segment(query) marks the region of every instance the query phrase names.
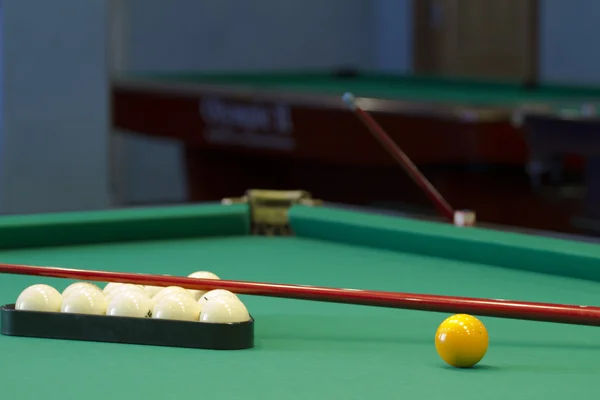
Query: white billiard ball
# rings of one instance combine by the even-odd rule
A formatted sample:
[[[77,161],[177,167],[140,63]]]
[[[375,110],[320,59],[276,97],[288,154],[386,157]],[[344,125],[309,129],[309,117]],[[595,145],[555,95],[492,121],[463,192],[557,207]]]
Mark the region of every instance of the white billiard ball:
[[[122,285],[122,283],[114,282],[110,282],[106,284],[106,285],[102,290],[105,295],[117,287],[121,285]]]
[[[155,303],[157,302],[163,297],[170,294],[181,294],[186,295],[191,298],[193,298],[191,293],[186,289],[178,286],[169,286],[163,288],[157,293],[152,297],[152,299]]]
[[[134,284],[115,282],[109,282],[102,290],[105,295],[106,295],[116,289],[123,285],[134,285]],[[135,285],[142,289],[144,289],[144,285]]]
[[[63,290],[62,295],[64,297],[68,296],[71,292],[80,288],[89,288],[95,290],[102,291],[97,285],[87,282],[77,282],[70,285],[66,288]]]
[[[205,303],[210,300],[214,298],[221,297],[233,297],[237,298],[237,295],[232,292],[228,290],[222,289],[216,289],[206,292],[198,301],[198,302],[201,307],[202,308]]]
[[[111,299],[108,303],[106,311],[106,315],[113,316],[119,316],[145,318],[151,317],[154,304],[151,298],[146,293],[139,291],[123,291]]]
[[[171,293],[163,296],[155,303],[152,313],[152,318],[159,319],[179,320],[188,321],[197,321],[200,313],[200,307],[195,299],[188,294],[178,293]]]
[[[148,286],[144,286],[144,290],[149,297],[151,298],[153,297],[165,287],[157,286],[150,286],[146,285]]]
[[[189,274],[188,277],[191,278],[207,279],[220,280],[220,277],[213,273],[209,271],[196,271],[196,272]],[[197,301],[208,291],[204,290],[201,290],[189,289],[189,291],[192,295]]]
[[[67,296],[63,297],[60,311],[64,313],[92,314],[97,315],[101,315],[105,314],[107,306],[107,302],[103,293],[89,288],[81,288],[73,291]]]
[[[159,292],[166,287],[164,286],[158,286],[146,285],[145,284],[144,289],[148,295],[152,298]],[[168,274],[161,274],[164,276],[171,276]]]
[[[202,307],[199,319],[200,322],[209,323],[236,323],[249,321],[251,318],[246,307],[240,299],[236,297],[224,296],[213,298],[205,302]]]
[[[209,279],[220,279],[220,277],[213,273],[209,271],[197,271],[188,275],[188,277],[192,278]]]
[[[62,304],[62,296],[60,292],[51,286],[43,284],[36,284],[31,286],[30,286],[21,292],[16,301],[15,306],[15,310],[32,311],[59,312]]]
[[[115,297],[124,292],[128,292],[133,291],[141,293],[145,293],[144,289],[140,285],[130,284],[122,284],[114,288],[107,293],[105,295],[107,303],[108,303]]]

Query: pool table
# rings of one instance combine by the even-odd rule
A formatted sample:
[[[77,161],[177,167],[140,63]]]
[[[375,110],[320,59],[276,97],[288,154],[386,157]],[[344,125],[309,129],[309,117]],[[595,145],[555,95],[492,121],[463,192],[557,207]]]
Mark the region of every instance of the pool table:
[[[372,113],[396,142],[450,202],[460,208],[476,209],[481,220],[493,223],[572,232],[572,216],[586,212],[583,201],[556,199],[549,201],[531,186],[555,163],[553,158],[532,157],[545,131],[525,134],[530,124],[514,122],[516,110],[526,117],[526,110],[576,108],[600,98],[600,89],[552,85],[526,86],[510,83],[348,71],[253,71],[234,73],[199,73],[189,72],[124,74],[115,78],[112,87],[113,128],[120,130],[176,139],[184,142],[189,201],[213,201],[250,187],[293,189],[301,187],[329,200],[362,205],[381,203],[416,206],[424,213],[434,212],[427,199],[341,100],[342,93],[350,91],[359,97],[359,104]],[[575,151],[569,156],[569,173],[578,184],[582,184],[582,157]],[[498,206],[498,197],[520,207]],[[525,168],[531,163],[535,168]]]
[[[295,194],[286,198],[280,193],[268,199],[263,193],[261,202],[258,195],[216,203],[3,217],[0,221],[0,258],[2,262],[114,271],[180,275],[207,269],[227,279],[575,304],[597,304],[600,287],[600,247],[597,243],[496,230],[484,227],[462,228],[449,224],[344,208]],[[472,369],[458,369],[447,365],[437,356],[433,341],[437,326],[450,314],[256,296],[240,295],[255,320],[255,347],[243,350],[207,350],[10,336],[0,335],[0,353],[3,361],[2,390],[6,398],[84,398],[92,400],[110,397],[155,399],[191,397],[237,399],[377,398],[478,399],[504,399],[517,396],[528,399],[591,398],[600,394],[598,383],[600,348],[597,327],[481,317],[490,334],[490,346],[483,360]],[[27,285],[45,283],[63,290],[72,280],[6,274],[0,281],[0,301],[10,305]]]

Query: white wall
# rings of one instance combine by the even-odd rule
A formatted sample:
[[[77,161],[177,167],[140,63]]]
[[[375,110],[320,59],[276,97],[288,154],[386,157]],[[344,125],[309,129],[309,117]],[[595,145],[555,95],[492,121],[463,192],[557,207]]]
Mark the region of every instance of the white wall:
[[[106,59],[106,0],[11,0],[2,2],[3,56],[3,97],[2,142],[0,164],[0,207],[3,212],[11,213],[106,208],[109,203],[107,172],[107,151],[108,101]]]

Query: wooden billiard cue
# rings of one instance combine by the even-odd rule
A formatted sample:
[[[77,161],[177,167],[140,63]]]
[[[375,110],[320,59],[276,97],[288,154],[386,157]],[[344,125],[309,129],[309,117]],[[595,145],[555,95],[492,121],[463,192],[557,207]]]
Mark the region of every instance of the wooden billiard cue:
[[[357,104],[355,96],[350,93],[345,93],[341,98],[357,116],[388,152],[404,169],[418,186],[422,189],[429,198],[440,213],[454,223],[455,221],[456,212],[445,199],[419,170],[415,164],[410,159],[391,138],[372,116],[364,110]]]
[[[501,318],[549,322],[579,325],[600,326],[600,307],[512,301],[504,300],[391,292],[298,285],[227,280],[217,280],[159,275],[60,268],[56,267],[17,265],[19,264],[0,264],[0,273],[63,278],[88,281],[125,283],[165,287],[170,286],[178,286],[188,289],[203,290],[224,289],[239,294],[359,305],[449,313],[460,313]]]

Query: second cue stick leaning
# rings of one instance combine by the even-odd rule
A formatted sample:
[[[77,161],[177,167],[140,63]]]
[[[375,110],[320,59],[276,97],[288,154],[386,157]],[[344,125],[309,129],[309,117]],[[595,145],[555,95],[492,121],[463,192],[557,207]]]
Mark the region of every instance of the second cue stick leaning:
[[[600,326],[600,307],[538,303],[476,298],[415,294],[407,293],[336,288],[241,281],[202,279],[172,276],[60,268],[56,267],[34,266],[11,264],[0,264],[0,273],[41,276],[103,282],[114,282],[158,286],[178,286],[188,289],[204,290],[223,289],[240,294],[340,303],[437,312],[459,313],[502,318],[550,322],[579,325]]]
[[[367,128],[379,141],[383,146],[405,170],[415,182],[426,194],[434,204],[440,213],[447,217],[450,221],[454,221],[455,212],[451,206],[419,170],[410,159],[371,116],[357,105],[355,96],[350,93],[345,93],[342,97],[343,100],[349,107],[357,115]]]

